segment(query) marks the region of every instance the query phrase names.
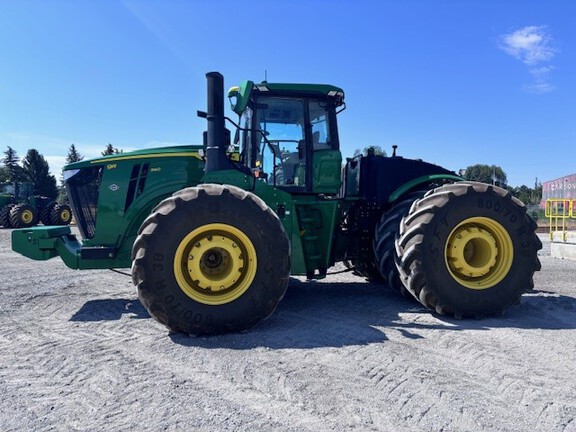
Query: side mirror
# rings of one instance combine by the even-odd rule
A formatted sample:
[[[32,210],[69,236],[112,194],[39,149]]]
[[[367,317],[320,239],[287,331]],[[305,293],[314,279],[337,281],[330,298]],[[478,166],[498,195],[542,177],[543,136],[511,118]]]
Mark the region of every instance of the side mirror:
[[[233,142],[235,145],[239,143],[240,139],[240,130],[238,129],[236,129]]]

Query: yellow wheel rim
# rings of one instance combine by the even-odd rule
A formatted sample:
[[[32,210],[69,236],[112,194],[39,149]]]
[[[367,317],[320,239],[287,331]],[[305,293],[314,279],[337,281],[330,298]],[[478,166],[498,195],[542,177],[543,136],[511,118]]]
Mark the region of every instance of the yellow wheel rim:
[[[194,230],[184,237],[177,248],[174,259],[174,274],[181,290],[192,299],[201,303],[212,305],[220,305],[228,303],[240,297],[250,286],[255,276],[257,267],[257,260],[256,251],[250,239],[240,230],[230,225],[216,223],[202,226]]]
[[[71,216],[70,212],[66,209],[65,209],[61,211],[60,216],[60,217],[63,222],[67,222],[69,221]]]
[[[21,220],[26,224],[31,223],[34,217],[34,215],[32,211],[28,210],[24,210],[21,214]]]
[[[462,221],[450,234],[446,243],[445,256],[447,268],[454,279],[467,288],[475,290],[482,290],[490,288],[502,281],[508,273],[512,265],[513,257],[513,244],[510,236],[504,227],[499,223],[492,219],[484,217],[474,217]]]

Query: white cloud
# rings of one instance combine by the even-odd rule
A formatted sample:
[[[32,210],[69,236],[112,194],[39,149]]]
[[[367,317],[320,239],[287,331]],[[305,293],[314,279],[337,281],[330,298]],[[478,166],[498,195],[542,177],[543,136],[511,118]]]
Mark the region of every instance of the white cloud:
[[[530,93],[539,94],[544,94],[553,91],[556,87],[546,82],[534,82],[534,83],[526,85],[522,88],[526,91]]]
[[[547,32],[545,26],[528,26],[511,33],[500,36],[500,48],[517,59],[528,65],[534,65],[542,62],[546,62],[552,60],[558,52],[556,48],[552,46],[552,38]]]
[[[543,67],[538,67],[530,68],[529,70],[530,74],[536,78],[544,78],[548,76],[555,68],[554,66],[541,66]]]
[[[527,26],[508,34],[500,35],[498,43],[498,47],[516,59],[528,66],[528,71],[533,78],[534,82],[524,86],[525,90],[532,93],[541,94],[548,93],[556,88],[548,82],[550,74],[555,68],[552,64],[544,64],[552,61],[559,51],[554,45],[553,39],[549,34],[546,26]]]

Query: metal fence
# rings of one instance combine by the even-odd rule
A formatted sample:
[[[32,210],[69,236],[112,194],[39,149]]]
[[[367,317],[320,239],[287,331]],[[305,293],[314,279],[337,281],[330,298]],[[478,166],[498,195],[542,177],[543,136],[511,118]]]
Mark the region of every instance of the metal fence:
[[[554,241],[554,233],[560,232],[562,241],[566,243],[568,229],[567,225],[568,219],[576,219],[576,199],[558,198],[546,200],[545,214],[548,219],[549,217],[550,225],[549,224],[550,232],[550,239]]]

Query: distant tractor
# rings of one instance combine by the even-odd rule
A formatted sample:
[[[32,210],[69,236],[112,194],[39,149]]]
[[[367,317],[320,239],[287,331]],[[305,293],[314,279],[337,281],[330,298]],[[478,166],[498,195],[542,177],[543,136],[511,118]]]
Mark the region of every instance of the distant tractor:
[[[542,247],[524,205],[503,189],[486,184],[465,182],[453,172],[433,164],[396,156],[359,155],[342,161],[336,116],[345,109],[343,89],[330,85],[255,83],[247,81],[227,93],[239,121],[235,122],[224,116],[223,76],[213,71],[208,77],[208,110],[197,113],[208,121],[204,145],[149,149],[74,163],[64,167],[64,176],[82,241],[77,240],[67,227],[29,228],[12,232],[12,249],[32,259],[45,260],[59,255],[69,267],[83,269],[130,267],[140,300],[152,316],[173,331],[199,335],[244,331],[271,315],[287,289],[290,274],[315,279],[325,278],[329,268],[341,261],[358,274],[408,293],[431,310],[461,318],[500,314],[533,287],[533,273],[541,268],[536,252]],[[225,127],[226,120],[235,126],[234,139]]]
[[[69,224],[72,218],[72,213],[70,207],[65,204],[59,204],[50,198],[33,195],[33,184],[26,182],[14,182],[0,184],[0,226],[7,228],[27,228],[36,225],[39,221],[45,225],[65,225]]]

